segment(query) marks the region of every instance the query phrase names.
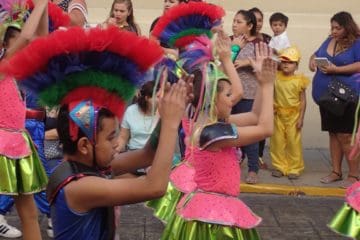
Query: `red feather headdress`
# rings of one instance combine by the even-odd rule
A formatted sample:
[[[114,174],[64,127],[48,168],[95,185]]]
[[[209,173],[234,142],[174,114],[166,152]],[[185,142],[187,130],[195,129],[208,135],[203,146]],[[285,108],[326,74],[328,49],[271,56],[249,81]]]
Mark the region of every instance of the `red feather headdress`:
[[[191,2],[187,3],[183,3],[168,10],[159,20],[152,31],[152,35],[159,39],[162,42],[167,44],[172,47],[180,48],[194,41],[194,38],[203,35],[207,35],[210,39],[212,35],[211,30],[214,26],[221,24],[221,19],[225,16],[225,11],[221,7],[211,4],[203,2]]]

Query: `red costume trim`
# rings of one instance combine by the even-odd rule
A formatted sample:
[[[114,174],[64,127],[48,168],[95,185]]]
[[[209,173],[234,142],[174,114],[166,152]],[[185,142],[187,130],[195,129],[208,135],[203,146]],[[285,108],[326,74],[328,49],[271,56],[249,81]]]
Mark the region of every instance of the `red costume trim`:
[[[121,119],[126,107],[126,103],[117,95],[99,87],[87,86],[77,88],[68,93],[68,95],[62,100],[61,105],[79,102],[85,99],[91,99],[95,106],[103,107],[109,109],[113,113],[120,119]]]
[[[161,34],[171,22],[175,21],[180,18],[190,15],[195,15],[197,14],[209,17],[213,21],[220,19],[226,15],[224,9],[216,5],[211,4],[203,2],[190,2],[188,3],[183,3],[175,7],[168,10],[165,15],[160,18],[152,32],[152,35],[159,38]]]
[[[48,2],[48,13],[49,17],[53,23],[54,24],[54,28],[56,29],[60,27],[66,27],[70,25],[70,18],[68,14],[66,13],[59,7],[55,4],[51,2]],[[27,4],[31,10],[34,8],[34,4],[32,0],[28,0],[27,3]]]

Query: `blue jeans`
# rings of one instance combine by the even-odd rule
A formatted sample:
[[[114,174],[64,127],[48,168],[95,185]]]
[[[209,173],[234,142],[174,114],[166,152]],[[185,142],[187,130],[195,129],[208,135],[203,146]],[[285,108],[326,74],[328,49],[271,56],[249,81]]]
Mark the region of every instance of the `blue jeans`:
[[[49,204],[48,204],[45,191],[40,192],[35,194],[34,195],[35,202],[40,212],[47,215],[47,217],[50,217]],[[4,195],[0,195],[0,213],[1,215],[5,215],[10,211],[14,204],[14,200],[12,196]]]
[[[241,148],[243,156],[247,156],[248,160],[248,172],[255,172],[257,173],[259,169],[259,161],[258,163],[259,157],[259,145],[258,143],[254,143],[249,145],[243,146]],[[252,108],[254,100],[252,99],[243,99],[240,101],[235,105],[234,106],[232,110],[232,114],[250,112]]]

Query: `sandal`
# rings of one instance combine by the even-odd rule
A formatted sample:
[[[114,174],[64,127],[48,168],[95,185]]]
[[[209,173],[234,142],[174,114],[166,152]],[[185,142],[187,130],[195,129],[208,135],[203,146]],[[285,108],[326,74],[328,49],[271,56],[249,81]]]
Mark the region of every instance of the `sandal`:
[[[359,176],[349,175],[348,175],[347,179],[343,181],[342,185],[341,183],[341,188],[345,188],[345,189],[349,187],[356,182],[360,180]]]
[[[262,169],[268,169],[268,168],[267,164],[263,161],[262,157],[259,157],[259,162],[258,160],[259,164],[259,168]]]
[[[333,170],[330,174],[320,179],[320,182],[326,184],[331,183],[333,182],[342,180],[342,174],[334,171]]]
[[[275,177],[279,178],[284,176],[284,175],[281,171],[277,170],[273,170],[271,173],[272,176]]]
[[[291,180],[297,180],[300,176],[300,175],[292,173],[288,174],[288,179]]]
[[[249,172],[247,178],[246,176],[245,182],[248,184],[257,184],[258,180],[258,178],[257,173],[253,172]]]

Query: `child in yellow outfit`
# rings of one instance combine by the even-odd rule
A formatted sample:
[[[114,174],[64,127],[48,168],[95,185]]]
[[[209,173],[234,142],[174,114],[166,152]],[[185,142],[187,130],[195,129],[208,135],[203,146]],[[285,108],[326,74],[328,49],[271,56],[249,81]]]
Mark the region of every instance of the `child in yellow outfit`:
[[[276,169],[272,171],[272,176],[277,177],[281,177],[285,175],[290,179],[297,179],[300,175],[304,168],[304,163],[302,150],[301,133],[306,106],[306,97],[305,90],[309,83],[309,78],[308,78],[302,74],[296,74],[295,72],[298,68],[300,57],[300,51],[295,47],[289,47],[282,51],[279,56],[281,61],[280,70],[278,71],[275,83],[274,106],[274,132],[270,140],[270,154],[272,161],[272,165]]]

